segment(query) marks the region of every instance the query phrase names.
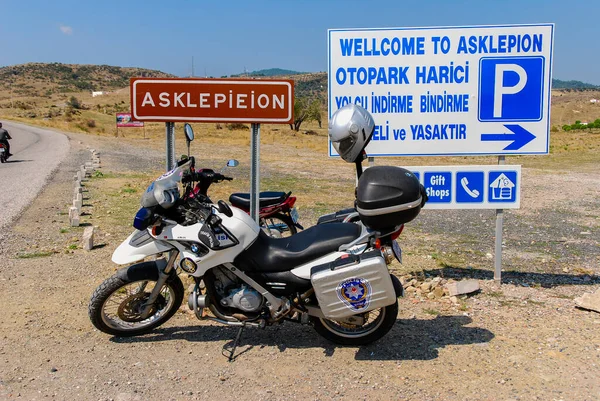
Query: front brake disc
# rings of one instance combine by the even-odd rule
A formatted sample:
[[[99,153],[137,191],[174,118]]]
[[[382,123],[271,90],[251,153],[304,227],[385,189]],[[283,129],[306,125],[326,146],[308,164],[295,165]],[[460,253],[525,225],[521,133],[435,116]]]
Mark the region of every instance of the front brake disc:
[[[124,321],[133,323],[142,321],[155,314],[164,303],[165,299],[161,294],[152,306],[146,318],[142,317],[141,311],[150,294],[143,292],[141,293],[133,294],[125,299],[119,306],[117,314],[120,319]]]

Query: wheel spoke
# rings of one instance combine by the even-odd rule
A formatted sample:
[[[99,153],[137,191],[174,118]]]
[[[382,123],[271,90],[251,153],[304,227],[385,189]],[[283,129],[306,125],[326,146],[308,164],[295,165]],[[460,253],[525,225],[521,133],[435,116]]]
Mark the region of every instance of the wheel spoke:
[[[144,291],[148,283],[148,281],[143,281],[145,282],[140,283],[140,285],[139,285],[137,290],[136,293],[139,293]]]

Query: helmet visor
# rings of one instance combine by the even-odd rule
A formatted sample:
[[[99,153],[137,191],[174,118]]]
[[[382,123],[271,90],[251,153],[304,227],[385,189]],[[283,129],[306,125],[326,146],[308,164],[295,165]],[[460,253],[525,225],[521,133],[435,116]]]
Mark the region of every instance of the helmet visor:
[[[356,136],[350,136],[345,138],[338,142],[333,142],[334,147],[342,159],[352,162],[354,160],[348,160],[348,159],[352,152],[352,150],[356,142]]]

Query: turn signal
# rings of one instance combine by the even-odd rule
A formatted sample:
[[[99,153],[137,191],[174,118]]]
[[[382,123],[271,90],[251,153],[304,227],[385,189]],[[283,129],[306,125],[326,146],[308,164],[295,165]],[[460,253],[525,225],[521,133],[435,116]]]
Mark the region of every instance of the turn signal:
[[[380,249],[381,247],[381,241],[379,238],[375,240],[374,246],[376,249]]]

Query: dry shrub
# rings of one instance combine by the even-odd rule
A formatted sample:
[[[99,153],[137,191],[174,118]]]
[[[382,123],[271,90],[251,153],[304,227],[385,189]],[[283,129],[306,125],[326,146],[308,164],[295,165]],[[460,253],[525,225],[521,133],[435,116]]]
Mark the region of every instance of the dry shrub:
[[[226,126],[228,130],[249,130],[249,128],[247,125],[240,123],[229,123],[231,124],[227,124]]]

